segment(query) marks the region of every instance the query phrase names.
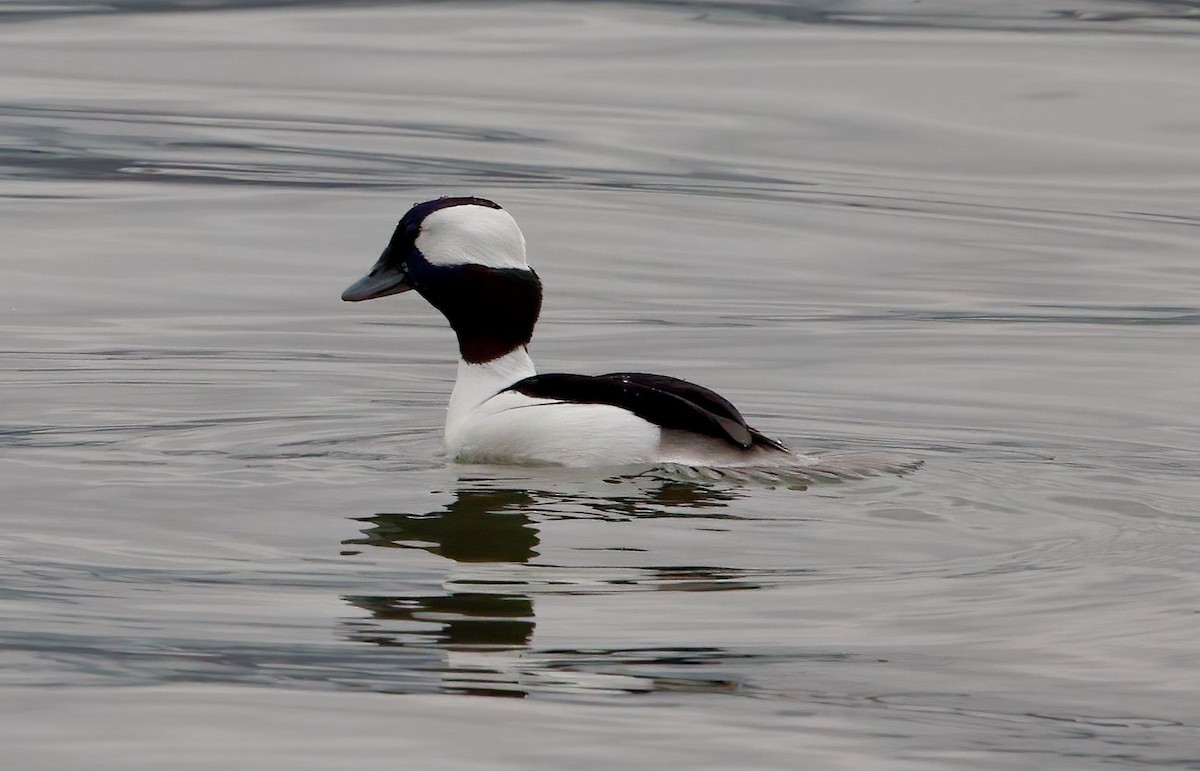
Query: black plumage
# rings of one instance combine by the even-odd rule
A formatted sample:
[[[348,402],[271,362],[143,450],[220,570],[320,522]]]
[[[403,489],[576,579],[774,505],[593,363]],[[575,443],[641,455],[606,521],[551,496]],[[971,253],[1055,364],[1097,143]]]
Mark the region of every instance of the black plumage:
[[[687,381],[667,376],[643,373],[614,373],[597,376],[553,373],[537,375],[519,381],[508,388],[529,397],[576,403],[606,404],[625,409],[643,419],[667,429],[688,431],[722,440],[742,449],[758,447],[787,451],[785,446],[747,425],[743,417],[731,403],[711,390]]]

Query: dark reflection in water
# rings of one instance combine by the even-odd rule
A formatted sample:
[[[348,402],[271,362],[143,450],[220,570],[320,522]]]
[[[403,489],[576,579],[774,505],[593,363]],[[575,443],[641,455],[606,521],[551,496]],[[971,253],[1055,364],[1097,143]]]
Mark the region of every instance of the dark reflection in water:
[[[534,499],[526,490],[463,490],[455,493],[455,499],[442,510],[421,514],[381,513],[358,520],[371,525],[363,531],[364,537],[343,541],[347,545],[366,545],[382,547],[419,548],[458,562],[505,562],[526,563],[538,553],[534,550],[539,541],[529,517],[521,510],[534,504]]]
[[[370,613],[370,622],[350,624],[347,639],[388,647],[434,647],[449,650],[499,651],[525,648],[530,644],[535,626],[533,602],[529,596],[472,591],[422,596],[344,596],[346,602]],[[381,513],[359,520],[370,525],[360,538],[346,540],[343,544],[421,549],[461,563],[526,563],[537,554],[538,532],[522,509],[533,504],[535,499],[525,490],[461,490],[443,510],[417,514]],[[491,695],[525,695],[515,677],[488,687],[447,681],[446,690]]]
[[[344,597],[348,602],[369,612],[379,622],[426,623],[432,618],[442,619],[440,630],[432,634],[416,630],[410,631],[402,630],[380,635],[361,634],[353,635],[354,639],[381,645],[405,645],[412,639],[422,643],[450,646],[472,646],[483,645],[509,647],[528,645],[534,631],[533,602],[529,597],[480,593],[454,593],[449,595],[420,597],[352,596]]]
[[[440,678],[442,690],[481,695],[524,696],[534,690],[600,689],[633,692],[654,690],[733,691],[740,684],[726,677],[685,677],[663,674],[661,669],[718,665],[744,656],[715,648],[537,650],[532,644],[536,623],[533,597],[540,592],[568,593],[625,590],[720,591],[763,587],[741,569],[711,566],[661,566],[634,568],[565,567],[534,563],[540,541],[537,523],[570,517],[611,520],[673,516],[719,518],[730,514],[714,512],[740,496],[739,491],[674,481],[616,478],[603,485],[636,484],[637,493],[594,497],[587,493],[465,486],[453,492],[453,499],[439,510],[415,513],[383,512],[357,520],[366,524],[361,536],[343,541],[346,556],[361,554],[359,547],[421,550],[447,558],[459,565],[513,565],[515,573],[484,578],[450,575],[452,586],[469,586],[471,590],[419,595],[347,595],[342,600],[370,615],[342,623],[345,639],[389,648],[436,649],[446,655]],[[653,677],[637,671],[645,667],[657,671]]]

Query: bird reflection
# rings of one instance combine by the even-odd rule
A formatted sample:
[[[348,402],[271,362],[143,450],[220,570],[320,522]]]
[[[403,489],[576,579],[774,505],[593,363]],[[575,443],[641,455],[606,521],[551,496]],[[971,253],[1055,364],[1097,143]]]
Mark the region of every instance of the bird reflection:
[[[628,481],[619,479],[587,482],[594,494],[485,486],[466,480],[441,509],[420,513],[383,512],[360,518],[362,536],[342,541],[345,546],[422,550],[448,559],[461,566],[526,565],[538,557],[539,535],[536,523],[565,517],[605,519],[686,515],[681,509],[692,511],[691,516],[722,517],[718,512],[696,510],[721,508],[740,495],[736,490],[707,488],[699,484],[657,480],[638,480],[634,494],[614,495],[612,484]],[[445,586],[469,585],[471,590],[419,595],[351,595],[342,599],[370,616],[344,623],[346,638],[389,648],[439,650],[448,658],[441,670],[441,689],[456,692],[523,697],[532,683],[544,685],[548,676],[527,657],[536,626],[533,598],[519,589],[529,582],[514,568],[514,575],[488,575],[488,580],[451,574]],[[559,688],[569,674],[560,669],[552,674]],[[343,553],[358,554],[355,548]]]
[[[381,513],[358,520],[370,524],[363,531],[363,538],[346,540],[344,544],[357,544],[383,547],[418,548],[461,563],[500,562],[525,563],[538,554],[535,549],[539,542],[536,530],[523,510],[535,504],[534,498],[526,491],[509,489],[487,490],[468,489],[455,492],[455,499],[442,510],[423,514]]]
[[[480,661],[471,666],[452,661],[458,656],[527,649],[535,629],[533,599],[520,593],[476,591],[410,596],[345,596],[344,601],[371,614],[369,621],[347,622],[346,633],[351,640],[387,647],[432,648],[443,650],[450,660],[443,669],[442,689],[463,693],[524,696],[519,678],[503,660]],[[423,513],[383,512],[358,520],[365,524],[361,537],[344,540],[344,545],[423,550],[463,564],[499,563],[524,564],[537,556],[538,533],[526,511],[536,503],[534,497],[525,490],[467,488],[456,491],[452,500],[440,510]]]
[[[351,604],[369,612],[374,620],[394,627],[394,623],[421,625],[434,621],[442,628],[432,633],[414,627],[412,631],[397,630],[387,634],[374,635],[364,630],[355,635],[355,639],[385,646],[401,646],[409,644],[430,644],[449,647],[474,646],[523,647],[530,642],[534,628],[532,599],[524,596],[477,593],[453,593],[448,595],[412,597],[350,596],[343,598]]]

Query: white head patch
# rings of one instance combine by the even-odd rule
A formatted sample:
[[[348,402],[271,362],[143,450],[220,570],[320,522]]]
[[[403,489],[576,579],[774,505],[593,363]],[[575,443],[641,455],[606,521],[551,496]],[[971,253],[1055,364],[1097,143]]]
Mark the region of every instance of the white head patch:
[[[475,264],[493,268],[527,269],[525,241],[514,219],[506,211],[475,204],[464,204],[440,209],[425,217],[415,243],[428,262],[440,266]]]

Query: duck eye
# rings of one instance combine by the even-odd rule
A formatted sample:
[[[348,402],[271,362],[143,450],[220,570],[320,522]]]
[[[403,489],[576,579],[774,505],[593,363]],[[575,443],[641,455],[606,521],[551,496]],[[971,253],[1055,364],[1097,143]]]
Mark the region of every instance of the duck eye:
[[[404,233],[406,234],[404,235],[415,238],[419,232],[420,228],[419,224],[415,223],[410,223],[405,226]]]

